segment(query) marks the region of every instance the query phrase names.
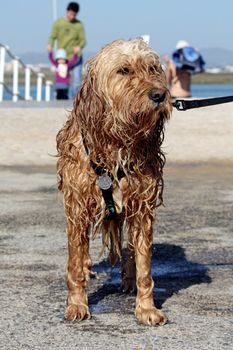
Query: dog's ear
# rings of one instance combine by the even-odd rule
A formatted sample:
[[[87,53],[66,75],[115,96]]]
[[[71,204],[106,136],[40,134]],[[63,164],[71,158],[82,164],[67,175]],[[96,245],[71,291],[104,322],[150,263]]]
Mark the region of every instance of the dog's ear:
[[[80,110],[80,105],[83,103],[81,102],[85,103],[93,93],[95,82],[95,73],[94,75],[95,69],[95,57],[87,61],[87,62],[84,67],[83,73],[83,77],[81,86],[80,90],[76,96],[74,102],[74,109],[79,108]]]
[[[104,112],[104,102],[101,93],[98,92],[98,82],[96,81],[95,66],[95,58],[88,61],[88,65],[85,70],[82,84],[79,92],[74,100],[73,108],[66,123],[57,135],[57,145],[58,155],[65,154],[75,157],[75,147],[73,147],[80,136],[80,132],[85,135],[86,140],[97,138],[102,132],[102,120]]]
[[[80,90],[77,94],[74,100],[73,107],[68,119],[63,127],[59,132],[56,139],[57,141],[57,145],[58,155],[66,154],[70,154],[71,149],[70,145],[75,143],[80,133],[80,129],[83,123],[82,119],[84,119],[88,114],[88,109],[92,99],[93,91],[93,80],[91,76],[92,72],[91,68],[93,65],[90,59],[90,64],[86,65],[85,64],[83,81]]]
[[[98,128],[101,128],[101,121],[103,118],[105,107],[104,99],[101,91],[98,87],[98,82],[96,76],[95,69],[96,71],[95,57],[94,59],[89,60],[86,67],[81,88],[75,99],[74,104],[73,110],[76,116],[78,122],[83,129],[91,130],[92,126],[95,130],[97,133]]]

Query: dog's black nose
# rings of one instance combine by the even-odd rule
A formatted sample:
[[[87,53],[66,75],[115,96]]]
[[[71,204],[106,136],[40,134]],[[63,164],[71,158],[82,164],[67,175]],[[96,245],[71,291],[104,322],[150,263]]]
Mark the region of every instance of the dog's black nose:
[[[148,93],[150,99],[154,101],[155,102],[159,103],[164,101],[165,97],[165,90],[161,89],[152,89],[151,91],[150,89],[149,95]]]

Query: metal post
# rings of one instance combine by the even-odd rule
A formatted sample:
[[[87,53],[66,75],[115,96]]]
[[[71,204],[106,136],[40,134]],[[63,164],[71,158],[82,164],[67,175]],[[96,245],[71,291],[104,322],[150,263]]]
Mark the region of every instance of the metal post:
[[[51,87],[53,83],[51,82],[53,81],[47,80],[46,79],[45,88],[45,101],[47,101],[47,102],[51,100]]]
[[[30,91],[30,87],[31,71],[30,66],[26,66],[25,71],[25,100],[27,100],[27,101],[31,100]]]
[[[148,46],[150,42],[150,35],[146,34],[141,36],[144,41]]]
[[[44,75],[43,73],[38,73],[37,76],[37,96],[36,100],[39,101],[43,100],[42,99],[42,83]]]
[[[1,46],[0,49],[0,103],[3,99],[4,83],[4,74],[5,58],[6,48],[3,46]]]
[[[53,0],[53,20],[54,22],[57,18],[57,0]]]
[[[53,14],[53,21],[56,21],[57,19],[57,0],[52,0]],[[57,50],[57,41],[55,41],[53,46],[54,52]]]
[[[18,99],[18,93],[19,95],[18,87],[18,83],[19,67],[19,59],[20,58],[16,57],[12,60],[13,66],[13,92],[12,99],[15,103]]]

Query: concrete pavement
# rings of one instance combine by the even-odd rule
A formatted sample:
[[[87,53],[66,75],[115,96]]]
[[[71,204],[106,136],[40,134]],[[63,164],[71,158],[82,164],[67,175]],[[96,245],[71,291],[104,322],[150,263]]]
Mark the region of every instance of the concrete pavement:
[[[232,111],[229,105],[211,118],[210,113],[198,111],[194,114],[175,113],[167,129],[166,146],[169,152],[165,173],[165,207],[158,210],[157,224],[154,229],[154,238],[152,272],[156,287],[154,295],[157,306],[165,311],[169,318],[169,323],[162,327],[139,326],[134,316],[135,297],[131,295],[125,296],[119,292],[120,276],[118,267],[111,269],[105,260],[106,255],[99,259],[102,238],[98,237],[91,243],[91,254],[98,279],[91,279],[88,292],[92,319],[81,323],[64,321],[63,316],[66,298],[65,269],[67,256],[64,214],[61,199],[56,190],[55,158],[48,155],[55,153],[55,134],[65,120],[64,109],[56,107],[48,108],[0,108],[1,133],[0,138],[2,144],[0,156],[0,251],[1,255],[0,268],[0,345],[1,349],[52,349],[102,349],[165,349],[213,350],[232,349],[233,339],[233,226],[232,222],[233,202]],[[198,148],[202,142],[202,151]]]

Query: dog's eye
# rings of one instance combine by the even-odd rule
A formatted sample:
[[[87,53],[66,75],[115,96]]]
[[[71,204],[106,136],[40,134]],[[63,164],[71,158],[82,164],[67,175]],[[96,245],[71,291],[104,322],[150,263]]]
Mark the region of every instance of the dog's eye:
[[[150,66],[149,69],[149,73],[154,74],[157,72],[158,72],[158,67],[154,65],[152,66]]]
[[[117,71],[118,74],[124,75],[128,75],[130,72],[129,68],[125,67],[122,68]]]

